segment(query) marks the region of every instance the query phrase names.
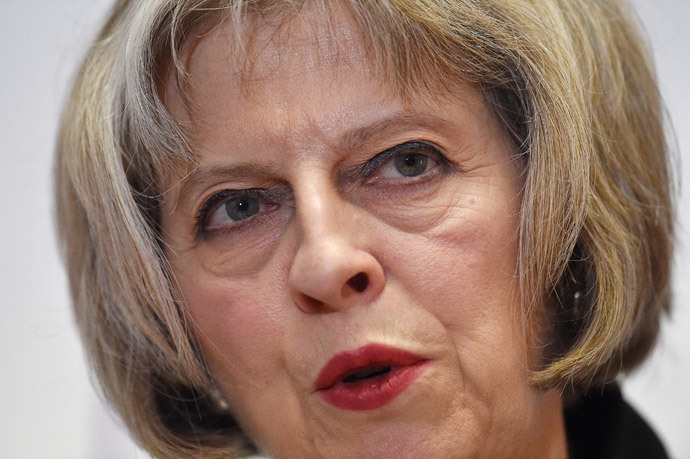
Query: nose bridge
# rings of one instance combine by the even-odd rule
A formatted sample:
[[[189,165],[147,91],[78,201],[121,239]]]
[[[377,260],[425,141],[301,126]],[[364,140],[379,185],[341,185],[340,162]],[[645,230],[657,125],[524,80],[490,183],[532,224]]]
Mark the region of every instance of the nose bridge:
[[[302,243],[320,245],[318,244],[341,242],[357,242],[350,239],[356,236],[352,231],[358,220],[357,212],[349,202],[341,196],[338,190],[326,180],[313,176],[306,179],[304,185],[299,189],[295,189],[295,197],[300,228],[303,238]]]
[[[305,312],[313,313],[334,312],[348,308],[352,305],[371,302],[380,294],[385,283],[383,269],[367,246],[363,233],[362,211],[344,198],[336,187],[326,178],[313,175],[294,185],[297,221],[301,237],[290,272],[290,286],[295,304]]]

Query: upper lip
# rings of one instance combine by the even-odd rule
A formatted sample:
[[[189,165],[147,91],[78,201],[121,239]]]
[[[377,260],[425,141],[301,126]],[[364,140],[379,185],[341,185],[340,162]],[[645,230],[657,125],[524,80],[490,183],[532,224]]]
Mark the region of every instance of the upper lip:
[[[320,390],[328,389],[347,376],[359,370],[372,366],[378,366],[401,367],[410,366],[428,359],[405,350],[381,344],[370,344],[353,350],[339,353],[332,357],[320,371],[314,383],[315,389]]]

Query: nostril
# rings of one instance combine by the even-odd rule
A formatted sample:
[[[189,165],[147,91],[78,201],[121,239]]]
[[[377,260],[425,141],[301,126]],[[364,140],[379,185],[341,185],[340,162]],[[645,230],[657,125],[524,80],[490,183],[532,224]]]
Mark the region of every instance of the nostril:
[[[369,279],[366,273],[360,272],[350,278],[347,283],[349,285],[355,290],[360,293],[365,291],[368,286]]]

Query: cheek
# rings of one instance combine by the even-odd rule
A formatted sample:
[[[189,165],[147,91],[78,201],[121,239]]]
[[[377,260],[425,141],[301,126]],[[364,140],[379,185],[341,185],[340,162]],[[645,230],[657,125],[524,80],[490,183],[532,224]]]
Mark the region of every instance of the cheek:
[[[496,359],[509,359],[513,350],[523,350],[525,346],[521,331],[521,313],[516,272],[517,268],[517,223],[515,218],[502,216],[496,218],[490,214],[474,213],[469,220],[464,222],[462,230],[439,232],[435,237],[435,242],[452,254],[443,266],[438,266],[437,276],[443,277],[435,305],[454,303],[453,307],[443,308],[436,311],[452,332],[462,337],[464,344],[459,350],[465,357],[480,360],[485,357]]]
[[[407,295],[424,308],[447,332],[453,341],[463,373],[478,386],[486,385],[500,373],[510,376],[520,375],[525,381],[527,342],[522,330],[522,318],[516,273],[517,253],[518,209],[513,207],[506,198],[496,199],[492,192],[467,195],[456,201],[462,204],[448,209],[436,226],[421,234],[400,233],[385,258],[391,266],[390,271],[407,291]],[[507,195],[516,196],[511,190]],[[403,246],[405,250],[394,250]]]
[[[467,321],[478,316],[503,318],[517,299],[513,294],[516,290],[517,248],[517,213],[512,214],[503,208],[493,209],[492,204],[467,197],[472,204],[448,209],[434,227],[421,234],[398,233],[398,237],[388,242],[388,250],[383,259],[388,261],[392,275],[402,277],[402,284],[424,304],[429,304],[424,298],[437,298],[437,302],[431,302],[443,315],[456,313]]]
[[[408,255],[410,260],[421,260],[422,265],[404,272],[410,280],[424,272],[422,281],[417,283],[422,289],[411,294],[445,329],[454,348],[464,387],[458,394],[458,406],[470,407],[478,426],[492,426],[484,434],[487,438],[513,431],[511,427],[524,414],[532,389],[529,384],[530,366],[530,350],[523,326],[523,314],[516,275],[517,265],[517,210],[491,207],[490,203],[477,200],[477,208],[458,210],[427,235],[427,248]]]
[[[279,307],[286,302],[282,290],[275,285],[286,285],[284,279],[281,284],[279,270],[269,268],[260,275],[236,279],[217,277],[201,268],[195,274],[188,266],[185,272],[176,269],[194,327],[194,332],[200,344],[201,350],[218,387],[223,393],[233,414],[249,437],[262,444],[262,438],[282,439],[296,450],[308,450],[308,445],[304,444],[303,430],[299,400],[296,395],[294,382],[286,368],[285,349],[290,348],[292,334],[288,333],[293,324],[289,308]],[[296,432],[294,437],[283,437],[286,431]]]
[[[227,279],[216,277],[205,272],[200,274],[189,273],[178,275],[180,286],[184,296],[201,349],[215,376],[226,381],[237,383],[249,379],[254,382],[258,380],[257,375],[265,375],[278,364],[275,360],[276,350],[280,348],[282,337],[281,318],[278,311],[268,301],[269,294],[261,289],[260,285],[266,285],[257,276],[231,282]]]
[[[258,276],[271,261],[280,240],[285,237],[285,230],[291,215],[290,209],[281,208],[267,215],[256,218],[248,228],[234,233],[212,235],[200,251],[200,259],[204,269],[207,273],[228,279],[244,279]],[[251,296],[254,292],[252,291],[239,293]],[[256,284],[250,284],[250,287],[256,288]]]

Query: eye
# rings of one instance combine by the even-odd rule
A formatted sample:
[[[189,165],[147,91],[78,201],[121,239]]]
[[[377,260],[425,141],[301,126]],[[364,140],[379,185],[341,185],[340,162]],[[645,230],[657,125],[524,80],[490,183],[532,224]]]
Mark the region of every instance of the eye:
[[[218,218],[224,218],[227,216],[231,221],[235,222],[249,218],[259,213],[262,207],[262,203],[256,199],[248,196],[244,196],[227,200],[212,216],[212,220],[218,213],[222,214]]]
[[[424,141],[413,141],[395,146],[377,155],[362,167],[361,173],[369,182],[412,179],[420,180],[442,167],[449,167],[449,162],[435,145]]]
[[[198,233],[217,231],[232,228],[243,224],[254,218],[272,210],[276,205],[273,200],[269,199],[265,190],[253,189],[249,190],[223,190],[213,195],[204,203],[198,216]]]
[[[392,161],[385,163],[381,170],[381,175],[387,178],[394,178],[398,176],[411,177],[417,176],[422,174],[427,170],[429,162],[429,157],[419,153],[408,153],[394,156]]]

